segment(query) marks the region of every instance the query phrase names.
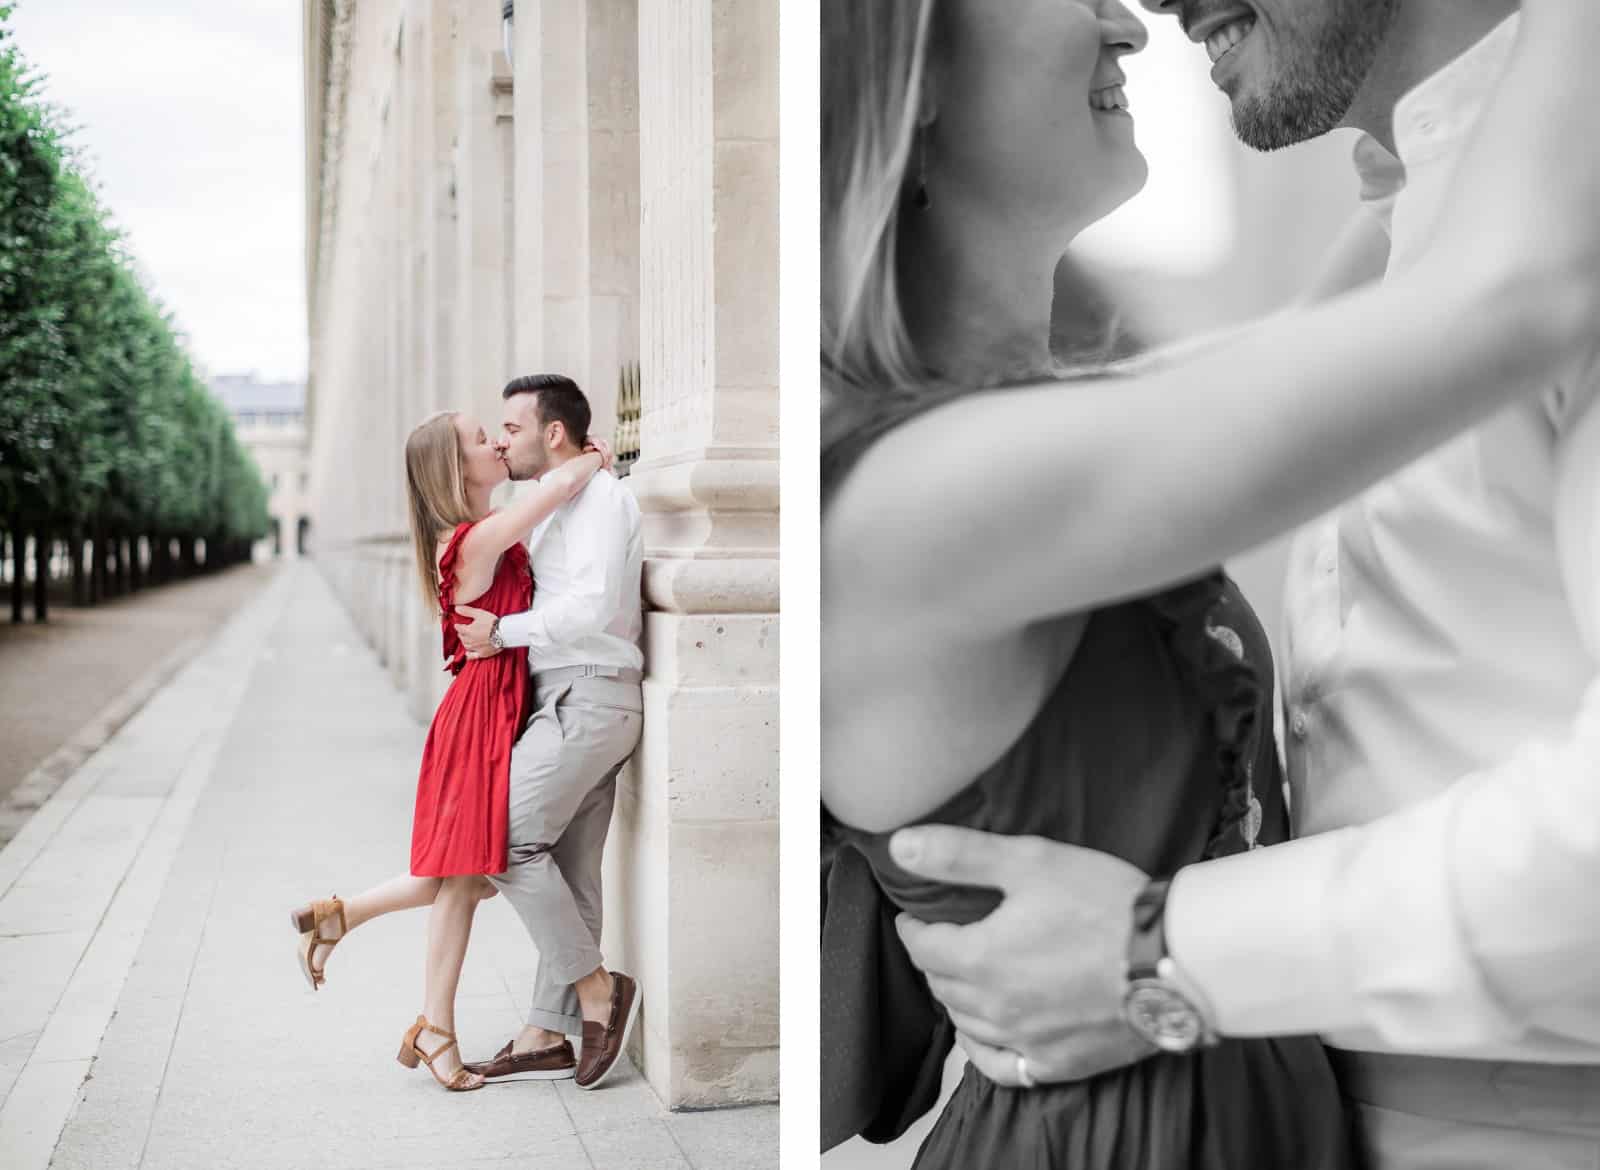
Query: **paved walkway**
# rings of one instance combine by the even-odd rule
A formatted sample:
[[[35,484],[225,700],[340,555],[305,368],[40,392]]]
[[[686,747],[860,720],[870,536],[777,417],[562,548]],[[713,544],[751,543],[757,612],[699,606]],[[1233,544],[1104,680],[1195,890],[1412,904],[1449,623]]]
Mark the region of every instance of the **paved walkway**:
[[[426,913],[399,914],[364,926],[331,959],[327,986],[313,994],[299,975],[286,908],[313,895],[352,892],[406,867],[414,776],[424,735],[312,566],[287,568],[45,804],[0,856],[0,1164],[11,1170],[290,1168],[526,1167],[535,1170],[742,1170],[777,1166],[776,1108],[669,1115],[631,1067],[594,1092],[577,1092],[570,1082],[497,1085],[472,1094],[449,1094],[393,1059],[401,1033],[419,1009]],[[513,912],[497,898],[481,907],[458,1002],[458,1029],[469,1057],[492,1052],[518,1027],[534,955]]]

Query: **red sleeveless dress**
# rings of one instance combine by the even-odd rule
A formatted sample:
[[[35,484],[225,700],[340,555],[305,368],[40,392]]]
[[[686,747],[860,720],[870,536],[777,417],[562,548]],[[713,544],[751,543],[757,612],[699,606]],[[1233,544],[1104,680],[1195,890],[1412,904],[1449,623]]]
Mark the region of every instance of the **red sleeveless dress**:
[[[529,713],[530,686],[526,648],[507,649],[487,659],[468,660],[455,628],[462,619],[454,613],[457,565],[470,522],[458,525],[439,561],[444,668],[455,675],[434,716],[423,752],[416,794],[410,868],[414,877],[502,873],[507,867],[509,767],[512,748]],[[469,604],[502,616],[528,610],[534,590],[526,547],[518,543],[501,554],[490,589]]]

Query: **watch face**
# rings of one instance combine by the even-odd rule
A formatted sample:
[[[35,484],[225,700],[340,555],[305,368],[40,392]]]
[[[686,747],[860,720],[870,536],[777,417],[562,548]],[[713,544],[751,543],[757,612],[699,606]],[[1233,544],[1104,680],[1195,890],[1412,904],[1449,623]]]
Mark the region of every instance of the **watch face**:
[[[1200,1014],[1183,995],[1167,984],[1156,980],[1135,980],[1129,989],[1124,1000],[1125,1017],[1132,1028],[1164,1052],[1187,1052],[1198,1046],[1204,1038],[1204,1027]]]

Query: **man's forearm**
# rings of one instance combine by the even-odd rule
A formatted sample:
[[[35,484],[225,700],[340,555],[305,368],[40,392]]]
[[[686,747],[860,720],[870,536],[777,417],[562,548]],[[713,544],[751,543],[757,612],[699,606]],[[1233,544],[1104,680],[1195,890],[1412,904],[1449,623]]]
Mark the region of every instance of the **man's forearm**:
[[[1593,775],[1600,759],[1600,687],[1594,688],[1569,738],[1553,745],[1532,745],[1500,767],[1464,778],[1442,794],[1373,823],[1183,869],[1168,902],[1167,927],[1172,956],[1207,995],[1222,1032],[1238,1036],[1362,1030],[1395,1047],[1421,1051],[1469,1051],[1514,1041],[1532,1026],[1600,1040],[1600,1020],[1565,1010],[1559,1023],[1543,1016],[1570,994],[1575,971],[1592,971],[1600,956],[1600,934],[1592,926],[1600,877],[1600,786]]]
[[[547,651],[604,630],[606,610],[603,601],[585,596],[571,596],[558,599],[535,610],[500,618],[499,628],[502,641],[506,647],[527,647],[536,652]]]

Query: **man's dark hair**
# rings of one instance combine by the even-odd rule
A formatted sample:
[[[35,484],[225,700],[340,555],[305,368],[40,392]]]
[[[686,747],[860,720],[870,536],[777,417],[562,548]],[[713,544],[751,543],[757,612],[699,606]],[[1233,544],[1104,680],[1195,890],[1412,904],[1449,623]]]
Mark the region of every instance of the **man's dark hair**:
[[[591,408],[585,395],[571,378],[557,374],[536,374],[517,377],[507,383],[503,390],[503,399],[508,400],[521,393],[537,393],[537,409],[541,427],[557,421],[562,423],[570,441],[580,449],[587,440],[591,417]]]

